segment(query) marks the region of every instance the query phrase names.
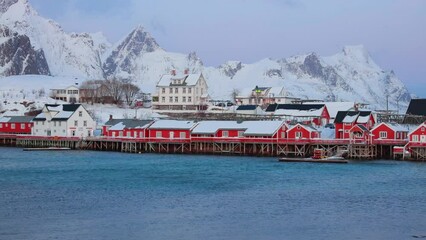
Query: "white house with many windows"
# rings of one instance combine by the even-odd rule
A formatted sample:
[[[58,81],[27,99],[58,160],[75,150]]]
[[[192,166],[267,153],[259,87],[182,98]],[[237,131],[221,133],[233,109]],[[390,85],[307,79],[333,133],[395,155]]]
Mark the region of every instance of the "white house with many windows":
[[[57,100],[61,100],[70,103],[75,103],[80,102],[80,90],[77,84],[75,85],[73,85],[62,88],[50,89],[51,90],[50,95],[50,97]]]
[[[96,128],[96,123],[84,107],[80,104],[65,104],[61,105],[53,104],[55,105],[50,104],[44,106],[41,113],[33,119],[34,125],[32,131],[32,135],[37,136],[47,136],[70,137],[88,137],[93,136],[93,133]]]
[[[207,108],[208,86],[202,73],[194,74],[189,74],[187,69],[184,74],[178,75],[173,70],[171,74],[163,75],[156,86],[156,93],[153,97],[153,108],[160,110],[202,110]]]

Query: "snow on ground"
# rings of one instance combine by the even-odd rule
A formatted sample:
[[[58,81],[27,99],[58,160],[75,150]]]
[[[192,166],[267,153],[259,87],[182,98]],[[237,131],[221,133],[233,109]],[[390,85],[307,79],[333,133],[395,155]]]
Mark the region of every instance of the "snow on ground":
[[[0,116],[20,116],[32,110],[41,110],[45,104],[65,104],[66,102],[55,100],[49,97],[50,89],[55,88],[67,87],[76,83],[80,84],[86,79],[63,77],[57,77],[34,75],[24,75],[22,76],[15,76],[0,78]],[[114,105],[107,105],[97,104],[93,105],[89,104],[83,104],[87,110],[93,113],[96,120],[99,124],[105,123],[111,114],[115,118],[135,118],[135,114],[138,119],[147,119],[164,117],[149,109],[141,108],[136,110],[129,108],[120,108]]]

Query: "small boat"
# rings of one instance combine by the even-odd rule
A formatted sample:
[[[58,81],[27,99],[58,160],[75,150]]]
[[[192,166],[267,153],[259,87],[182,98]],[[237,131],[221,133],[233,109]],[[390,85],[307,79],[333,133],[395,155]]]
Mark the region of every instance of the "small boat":
[[[307,158],[294,158],[284,157],[279,159],[279,161],[284,162],[304,162],[323,163],[348,163],[349,161],[344,158],[345,157],[339,156],[331,156],[329,157],[325,156],[325,151],[322,149],[316,149],[315,148],[313,157]]]
[[[71,150],[71,148],[63,147],[48,147],[46,148],[24,148],[23,151],[58,151]]]
[[[347,163],[350,161],[341,157],[329,157],[317,159],[311,157],[309,158],[296,158],[282,157],[284,158],[279,158],[279,161],[282,162],[303,162],[322,163]]]

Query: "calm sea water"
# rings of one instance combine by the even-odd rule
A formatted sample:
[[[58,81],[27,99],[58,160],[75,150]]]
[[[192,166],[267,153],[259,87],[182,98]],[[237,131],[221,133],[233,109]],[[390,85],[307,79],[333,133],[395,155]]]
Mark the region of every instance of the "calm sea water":
[[[0,148],[0,239],[205,239],[412,239],[426,237],[426,164],[389,161],[358,162],[349,164],[280,163],[274,158],[173,155],[132,154],[80,151],[56,152],[25,152],[18,148]]]

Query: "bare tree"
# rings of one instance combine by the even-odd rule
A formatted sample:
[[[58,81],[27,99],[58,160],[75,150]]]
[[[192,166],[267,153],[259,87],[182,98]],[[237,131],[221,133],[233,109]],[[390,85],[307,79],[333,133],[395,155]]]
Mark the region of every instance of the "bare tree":
[[[80,98],[87,103],[91,102],[92,105],[96,102],[100,102],[100,97],[101,87],[104,81],[102,80],[87,80],[89,81],[85,81],[81,84],[80,91]]]
[[[117,78],[114,78],[104,81],[104,84],[105,90],[112,99],[115,104],[120,104],[122,100],[123,94],[123,92],[122,81],[115,79]]]
[[[129,106],[138,94],[140,92],[140,88],[137,86],[133,84],[128,80],[123,80],[122,82],[123,86],[122,84],[124,99]]]
[[[231,94],[231,98],[234,103],[236,103],[236,99],[239,94],[240,96],[240,90],[235,88],[233,90],[232,88]]]

